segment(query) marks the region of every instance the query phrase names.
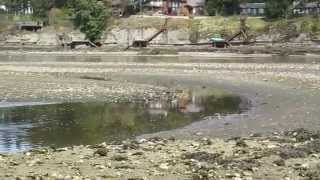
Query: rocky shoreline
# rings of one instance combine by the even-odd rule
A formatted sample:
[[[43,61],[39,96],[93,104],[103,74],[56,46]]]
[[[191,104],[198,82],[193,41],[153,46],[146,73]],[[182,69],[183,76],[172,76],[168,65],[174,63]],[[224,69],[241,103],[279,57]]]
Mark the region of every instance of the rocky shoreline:
[[[77,49],[65,49],[61,47],[57,46],[24,45],[0,45],[0,53],[17,53],[21,52],[36,53],[51,53],[76,54],[82,53],[101,54],[120,53],[140,55],[175,55],[187,53],[217,53],[226,54],[231,53],[239,55],[255,55],[259,54],[266,55],[278,55],[282,56],[295,55],[307,55],[309,54],[320,55],[320,45],[316,43],[262,43],[262,44],[243,46],[235,46],[228,48],[214,48],[210,45],[161,45],[153,44],[146,48],[132,48],[128,49],[124,46],[117,45],[105,46],[97,48],[84,47]]]
[[[166,139],[158,137],[125,141],[120,144],[109,144],[103,143],[95,145],[66,147],[67,148],[43,148],[15,154],[0,154],[0,179],[12,179],[124,179],[133,180],[152,179],[191,179],[195,180],[218,179],[234,179],[238,180],[263,179],[318,179],[320,175],[320,134],[317,132],[311,132],[304,129],[297,129],[281,133],[274,133],[269,136],[263,136],[259,134],[253,134],[248,137],[236,137],[225,140],[221,139],[212,139],[202,136],[199,132],[197,140],[176,140],[174,137]]]

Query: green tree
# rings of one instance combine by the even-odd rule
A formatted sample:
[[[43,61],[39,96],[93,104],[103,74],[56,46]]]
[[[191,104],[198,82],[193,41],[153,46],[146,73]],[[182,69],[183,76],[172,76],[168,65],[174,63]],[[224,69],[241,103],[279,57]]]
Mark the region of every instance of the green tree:
[[[220,14],[222,11],[223,5],[223,1],[221,0],[206,0],[205,3],[205,8],[208,14],[208,15],[212,16]]]
[[[282,18],[286,17],[288,16],[290,12],[289,12],[291,5],[292,7],[293,0],[270,0],[266,1],[266,16],[271,19]]]
[[[240,2],[244,1],[242,0],[205,0],[205,8],[208,14],[208,15],[212,16],[217,15],[230,15],[237,14],[238,12]]]
[[[74,17],[74,23],[75,27],[79,28],[81,32],[85,34],[87,39],[93,42],[95,42],[100,38],[101,38],[103,31],[106,29],[108,21],[110,17],[109,9],[108,5],[107,5],[100,1],[94,0],[73,0],[71,3],[72,10]]]
[[[38,17],[36,18],[40,18],[44,20],[47,20],[48,14],[48,10],[49,12],[50,7],[49,7],[51,3],[49,2],[51,1],[36,0],[32,0],[31,3],[31,4],[33,8],[33,16]]]

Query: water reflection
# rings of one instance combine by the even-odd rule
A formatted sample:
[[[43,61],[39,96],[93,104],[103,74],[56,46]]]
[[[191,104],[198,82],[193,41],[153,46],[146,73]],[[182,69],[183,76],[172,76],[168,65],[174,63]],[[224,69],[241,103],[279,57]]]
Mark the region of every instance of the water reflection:
[[[111,104],[100,102],[78,103],[70,103],[32,106],[0,108],[0,152],[10,152],[20,150],[24,150],[38,146],[53,146],[58,147],[83,144],[91,144],[100,143],[104,141],[111,142],[125,139],[146,133],[150,133],[173,129],[185,126],[206,116],[212,115],[216,113],[239,113],[244,109],[240,107],[242,101],[240,97],[231,95],[222,97],[208,96],[194,96],[190,92],[174,100],[162,99],[145,103],[135,104],[125,103]]]

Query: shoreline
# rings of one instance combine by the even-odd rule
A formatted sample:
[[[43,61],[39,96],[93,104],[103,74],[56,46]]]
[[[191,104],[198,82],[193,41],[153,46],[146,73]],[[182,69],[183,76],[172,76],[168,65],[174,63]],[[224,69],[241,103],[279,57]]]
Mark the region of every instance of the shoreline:
[[[177,140],[173,137],[166,139],[155,136],[147,139],[140,139],[129,141],[124,141],[120,144],[108,144],[104,143],[93,145],[84,145],[61,148],[42,148],[20,153],[10,154],[4,153],[0,154],[0,177],[5,180],[14,179],[112,179],[173,179],[177,180],[188,179],[241,179],[250,180],[259,178],[278,179],[309,179],[318,178],[320,174],[320,152],[319,148],[320,144],[320,134],[302,129],[301,129],[278,133],[274,132],[271,136],[262,136],[259,134],[253,134],[248,137],[236,137],[225,140],[208,138],[199,134],[197,140]]]
[[[115,51],[111,52],[97,51],[31,51],[27,50],[15,51],[4,51],[0,50],[0,55],[53,55],[72,56],[76,55],[95,56],[110,56],[133,57],[192,57],[209,58],[224,59],[235,58],[233,59],[240,58],[247,58],[254,59],[263,58],[282,57],[282,55],[276,54],[266,54],[258,53],[248,54],[243,53],[221,52],[200,52],[202,53],[196,52],[178,52],[178,54],[160,54],[156,55],[150,54],[139,54],[139,51],[131,51],[119,52]],[[299,54],[301,55],[296,54],[286,55],[286,57],[303,57],[320,58],[320,54],[307,53],[305,54]]]
[[[100,48],[68,49],[64,49],[60,47],[56,46],[40,46],[36,45],[28,46],[0,46],[0,54],[19,54],[23,53],[34,54],[50,54],[57,55],[55,54],[74,55],[110,55],[133,56],[162,56],[166,57],[187,56],[196,56],[218,58],[224,57],[229,58],[237,57],[242,58],[264,57],[281,56],[307,56],[320,57],[320,45],[303,45],[299,46],[294,43],[283,43],[279,44],[266,45],[246,46],[235,46],[228,48],[214,48],[210,46],[196,46],[192,45],[184,46],[167,46],[151,45],[145,48],[132,48],[124,51],[125,47],[119,46],[105,46]]]

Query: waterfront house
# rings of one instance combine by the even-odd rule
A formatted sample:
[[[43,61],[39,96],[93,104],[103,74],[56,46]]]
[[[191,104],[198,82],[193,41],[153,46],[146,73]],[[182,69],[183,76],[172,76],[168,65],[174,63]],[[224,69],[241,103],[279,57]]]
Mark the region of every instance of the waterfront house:
[[[299,15],[311,15],[320,14],[320,2],[311,2],[307,3],[300,3],[296,4],[294,9],[293,12],[294,14]]]
[[[264,16],[265,14],[266,4],[264,3],[243,3],[241,4],[240,5],[240,13],[245,14],[249,16]]]
[[[204,14],[204,0],[152,0],[145,5],[144,4],[144,9],[150,13],[153,14],[162,14],[175,16],[179,15],[180,16],[188,16],[193,15],[195,16]]]

